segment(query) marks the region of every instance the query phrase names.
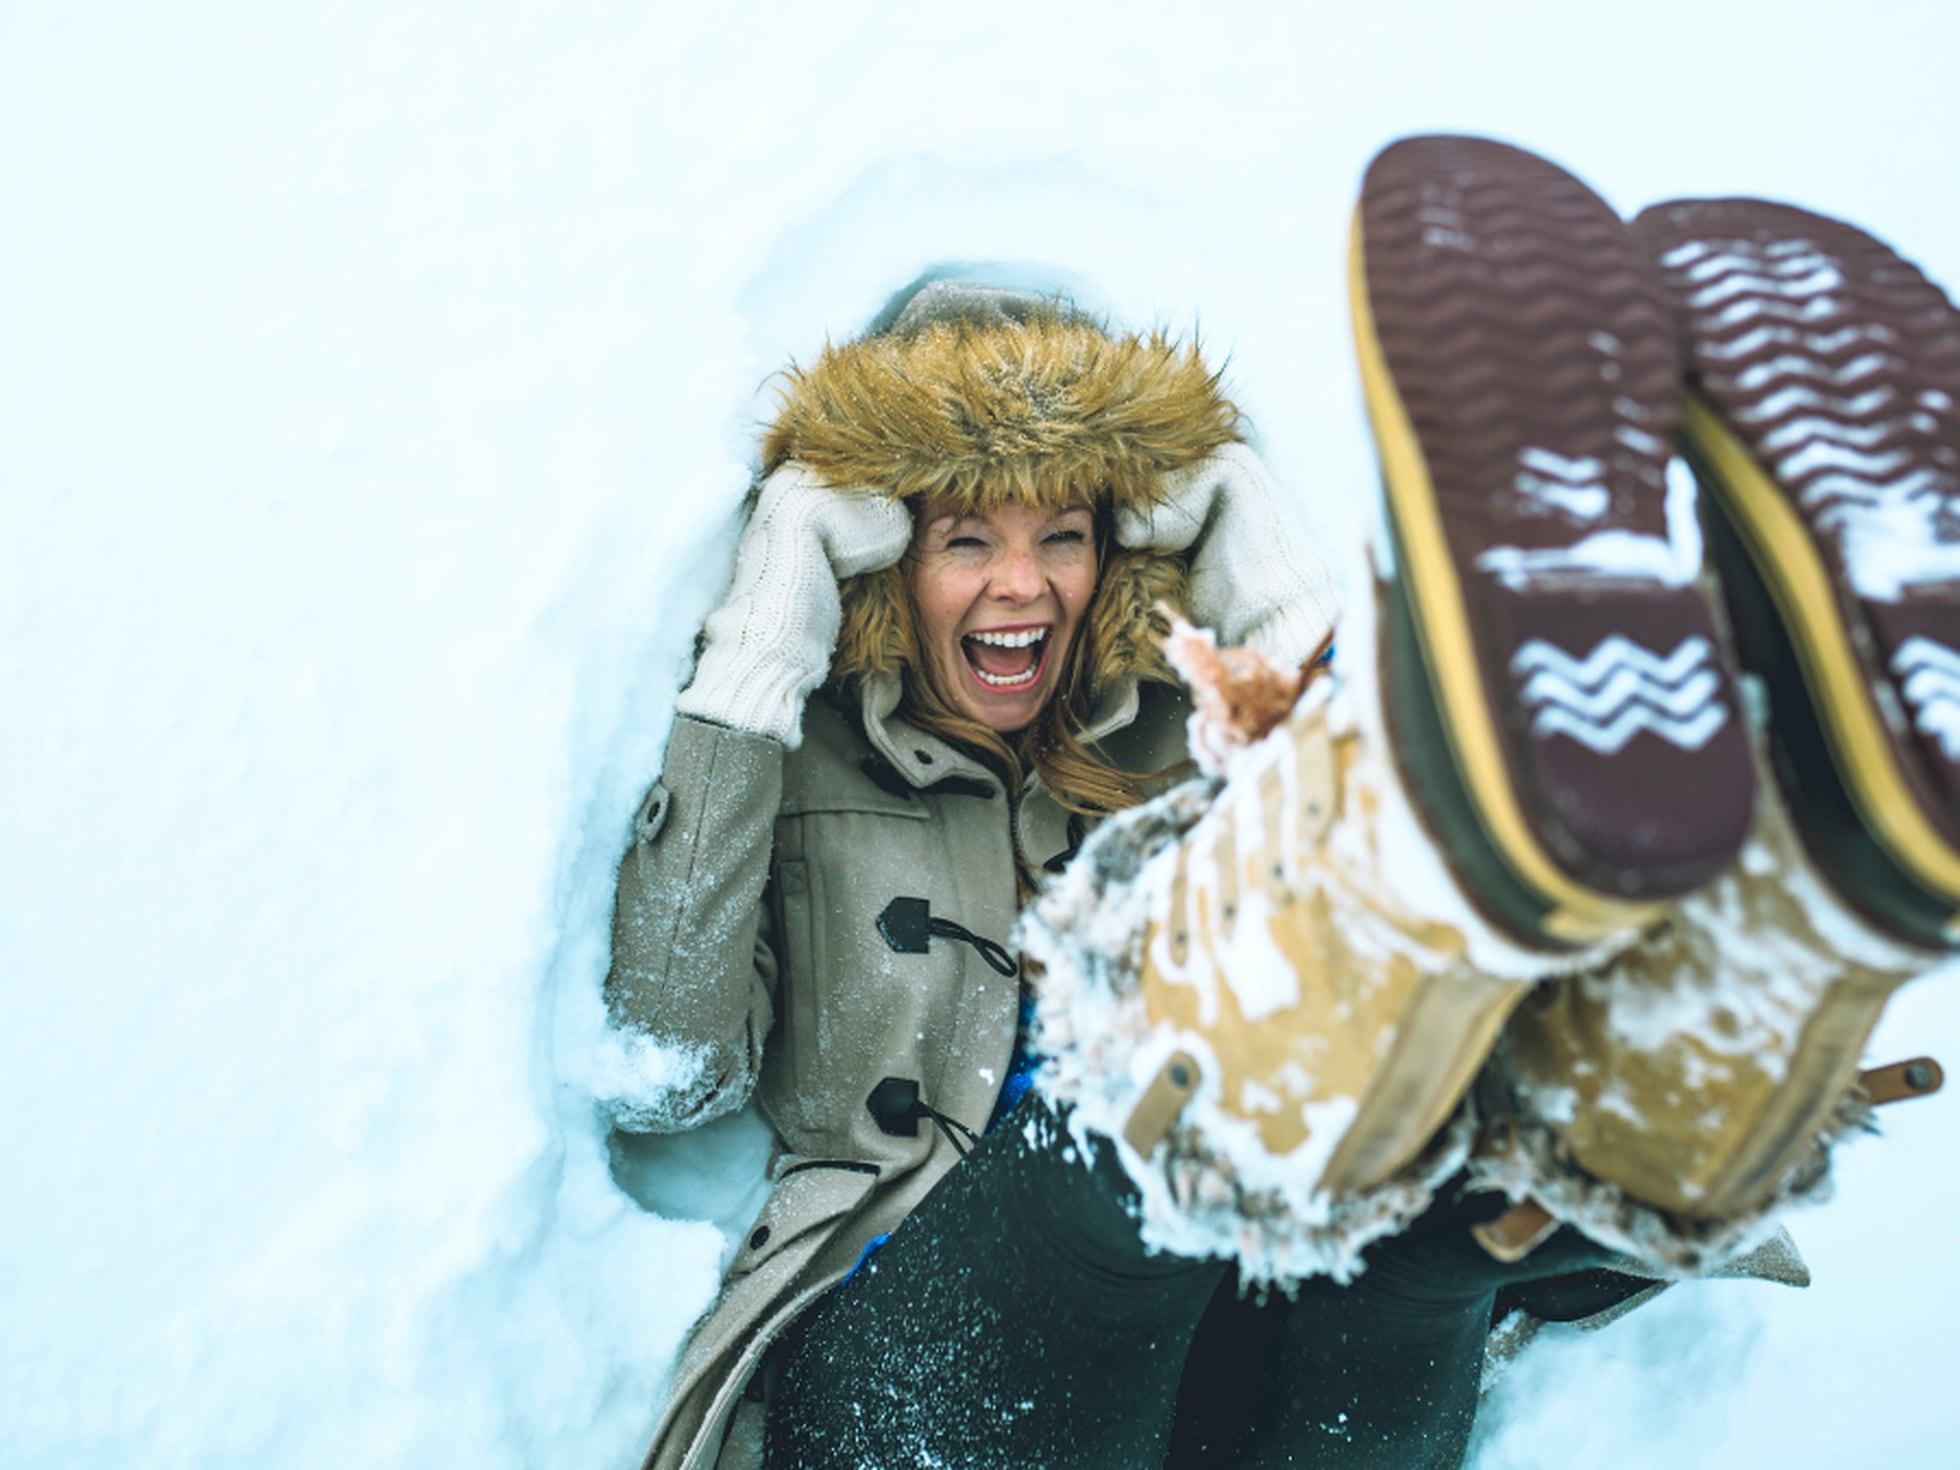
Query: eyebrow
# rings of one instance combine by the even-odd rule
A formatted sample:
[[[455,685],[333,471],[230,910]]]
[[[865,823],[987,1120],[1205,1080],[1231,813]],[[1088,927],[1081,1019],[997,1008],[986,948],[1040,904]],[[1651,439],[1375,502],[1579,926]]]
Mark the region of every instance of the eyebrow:
[[[927,520],[922,527],[927,534],[952,534],[967,526],[988,530],[987,516],[977,514],[958,515],[947,513]],[[1060,508],[1048,517],[1046,524],[1053,525],[1072,513],[1079,513],[1093,517],[1094,511],[1092,506],[1078,502]]]

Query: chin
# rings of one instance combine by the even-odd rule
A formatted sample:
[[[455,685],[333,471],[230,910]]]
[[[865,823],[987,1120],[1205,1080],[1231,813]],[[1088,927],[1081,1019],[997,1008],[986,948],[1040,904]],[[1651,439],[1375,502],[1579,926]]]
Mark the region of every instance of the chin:
[[[1000,735],[1007,736],[1017,735],[1028,728],[1041,711],[1037,710],[1025,717],[1000,718],[981,718],[976,716],[983,725]]]
[[[1036,720],[1045,706],[1047,700],[1041,699],[1029,705],[1017,705],[1013,708],[984,706],[975,700],[962,701],[961,707],[964,714],[998,734],[1011,735],[1024,730]]]

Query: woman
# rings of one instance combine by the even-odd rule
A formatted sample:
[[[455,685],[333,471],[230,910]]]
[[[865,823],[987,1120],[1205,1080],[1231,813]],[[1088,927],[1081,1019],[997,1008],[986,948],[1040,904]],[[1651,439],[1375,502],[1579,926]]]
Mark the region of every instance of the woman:
[[[745,530],[732,592],[710,619],[665,763],[621,872],[609,1003],[617,1021],[695,1057],[695,1076],[628,1124],[686,1128],[739,1105],[754,1086],[784,1143],[775,1193],[733,1263],[726,1296],[692,1340],[654,1463],[678,1463],[689,1442],[717,1430],[766,1347],[927,1196],[986,1124],[1013,1075],[1024,985],[1003,947],[1033,884],[1068,860],[1090,818],[1132,803],[1183,765],[1186,704],[1163,662],[1153,608],[1167,598],[1298,665],[1332,625],[1326,573],[1284,533],[1255,459],[1235,441],[1236,415],[1197,356],[1159,339],[1112,338],[1062,304],[939,282],[916,293],[886,331],[833,353],[795,379],[764,453],[769,472]],[[1233,514],[1200,546],[1123,544],[1124,512],[1181,495],[1192,502],[1229,481]]]
[[[608,1000],[615,1022],[685,1060],[685,1074],[619,1115],[629,1129],[685,1129],[757,1097],[780,1139],[772,1192],[684,1354],[649,1466],[969,1464],[1450,1466],[1461,1461],[1496,1292],[1524,1287],[1548,1315],[1595,1310],[1632,1289],[1604,1266],[1692,1270],[1733,1251],[1768,1210],[1816,1175],[1807,1154],[1726,1200],[1717,1220],[1600,1169],[1573,1190],[1556,1107],[1533,1106],[1534,1066],[1598,1075],[1638,1049],[1577,1019],[1534,1052],[1528,1024],[1505,1150],[1476,1139],[1457,1098],[1528,983],[1591,965],[1578,1012],[1671,944],[1670,972],[1707,978],[1722,945],[1688,903],[1660,939],[1601,969],[1633,929],[1581,951],[1489,927],[1446,875],[1412,908],[1387,835],[1405,796],[1361,670],[1346,714],[1321,682],[1194,828],[1214,785],[1111,824],[1071,869],[1089,826],[1155,795],[1185,768],[1187,704],[1165,666],[1153,609],[1168,600],[1286,674],[1320,649],[1333,620],[1325,572],[1285,531],[1267,478],[1199,357],[1157,338],[1113,337],[1060,302],[941,282],[914,294],[886,327],[791,376],[726,600],[709,619],[666,758],[621,869]],[[1442,995],[1496,975],[1473,1020],[1425,1052],[1360,1043],[1361,1105],[1330,1125],[1305,1071],[1261,1048],[1272,1033],[1319,1056],[1384,974]],[[1258,1319],[1256,1351],[1222,1422],[1178,1389],[1216,1366],[1222,1325],[1241,1331],[1234,1260],[1248,1277],[1308,1283]],[[1012,949],[1017,915],[1045,875],[1068,869],[1025,936],[1042,953],[1050,1071],[1007,1128],[995,1126],[1026,1090],[1027,977]],[[1291,998],[1233,988],[1234,914],[1265,920],[1300,981]],[[1273,850],[1275,762],[1325,773],[1326,798]],[[1833,942],[1781,917],[1791,947],[1839,975]],[[1909,972],[1923,957],[1876,940],[1861,955],[1873,975]],[[1116,913],[1134,890],[1142,917],[1096,935],[1083,903]],[[1368,1021],[1383,1044],[1415,1013],[1404,1007]],[[1332,973],[1334,1003],[1306,993],[1315,964]],[[1801,867],[1785,841],[1771,887]],[[1310,909],[1320,927],[1302,937],[1282,927]],[[1213,722],[1206,748],[1236,743]]]

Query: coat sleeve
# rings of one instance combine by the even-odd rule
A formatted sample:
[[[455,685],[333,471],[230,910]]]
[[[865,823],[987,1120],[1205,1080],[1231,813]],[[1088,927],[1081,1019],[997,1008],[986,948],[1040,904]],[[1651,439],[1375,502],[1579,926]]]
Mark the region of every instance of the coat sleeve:
[[[676,720],[662,775],[635,816],[633,842],[620,864],[615,902],[612,959],[604,990],[609,1019],[637,1060],[639,1079],[612,1102],[617,1123],[630,1131],[673,1133],[740,1108],[753,1087],[773,1015],[777,965],[764,897],[783,782],[784,745],[769,737],[728,729],[684,716]]]

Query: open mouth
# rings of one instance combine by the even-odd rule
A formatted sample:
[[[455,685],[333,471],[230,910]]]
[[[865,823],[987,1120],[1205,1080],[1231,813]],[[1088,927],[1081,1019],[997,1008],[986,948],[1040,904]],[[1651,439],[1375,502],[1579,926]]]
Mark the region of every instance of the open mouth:
[[[1041,679],[1052,625],[1008,630],[986,630],[966,635],[961,639],[961,648],[970,669],[981,684],[993,691],[1012,692],[1028,688]]]

